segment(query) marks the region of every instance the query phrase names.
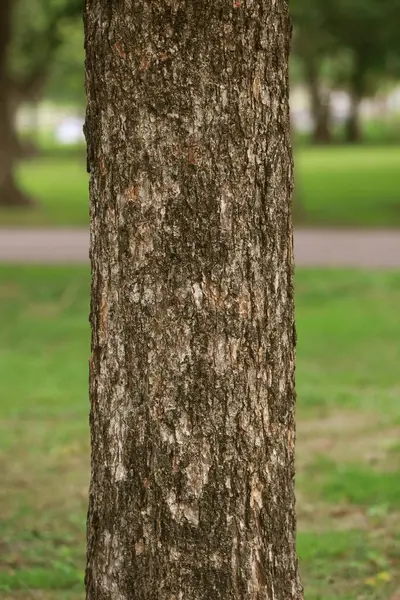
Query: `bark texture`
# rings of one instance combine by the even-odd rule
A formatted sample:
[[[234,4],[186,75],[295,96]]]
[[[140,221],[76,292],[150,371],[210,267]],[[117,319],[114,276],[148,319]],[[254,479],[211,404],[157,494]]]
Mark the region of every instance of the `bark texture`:
[[[302,592],[298,577],[295,543],[294,450],[295,432],[293,266],[291,210],[292,168],[288,98],[288,59],[291,28],[286,0],[86,0],[85,10],[88,162],[90,167],[92,295],[92,349],[90,375],[92,465],[89,508],[86,584],[87,600],[301,600]]]

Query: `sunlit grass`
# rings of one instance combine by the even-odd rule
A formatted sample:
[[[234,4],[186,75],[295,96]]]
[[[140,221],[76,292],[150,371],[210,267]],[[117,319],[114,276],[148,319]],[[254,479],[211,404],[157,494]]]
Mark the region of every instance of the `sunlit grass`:
[[[362,147],[300,148],[296,155],[296,171],[297,191],[305,210],[304,218],[305,224],[317,226],[346,226],[391,227],[400,225],[400,146],[376,147]]]

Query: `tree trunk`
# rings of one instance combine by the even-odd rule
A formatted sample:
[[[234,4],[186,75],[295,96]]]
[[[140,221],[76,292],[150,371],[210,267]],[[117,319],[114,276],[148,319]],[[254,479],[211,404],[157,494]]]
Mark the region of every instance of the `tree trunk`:
[[[85,13],[88,159],[91,175],[92,353],[90,361],[91,435],[92,448],[86,581],[87,600],[300,600],[303,592],[298,578],[295,542],[294,447],[295,432],[293,266],[291,210],[292,168],[288,98],[288,64],[290,25],[286,0],[258,0],[230,3],[225,0],[153,0],[116,2],[87,0]]]
[[[352,93],[350,103],[350,111],[345,123],[345,141],[351,144],[360,143],[362,140],[362,132],[359,113],[360,111],[361,98],[359,97],[357,93]]]
[[[33,204],[32,200],[25,195],[18,187],[15,181],[14,170],[18,152],[14,131],[13,114],[12,116],[10,97],[12,91],[12,87],[8,77],[7,68],[7,51],[11,33],[12,0],[1,0],[0,5],[0,206],[12,207],[23,206],[28,206]]]
[[[13,154],[15,162],[25,159],[30,159],[38,155],[38,148],[32,139],[22,139],[17,130],[17,115],[22,103],[21,99],[10,91],[8,95],[10,104],[9,113],[9,121],[11,124],[11,129],[12,141],[11,146],[13,149]]]
[[[38,72],[32,73],[17,81],[14,81],[14,96],[12,99],[12,107],[13,123],[15,124],[18,109],[22,106],[30,107],[31,125],[29,129],[29,138],[21,140],[16,130],[16,127],[13,128],[18,159],[30,159],[36,157],[41,153],[35,138],[39,134],[38,119],[38,105],[39,101],[42,96],[47,77],[47,66]]]
[[[311,103],[311,109],[314,125],[312,136],[313,143],[318,144],[328,144],[332,142],[331,127],[330,103],[329,94],[324,93],[319,82],[318,71],[313,59],[308,59],[306,67],[306,72]]]
[[[345,142],[353,144],[362,142],[362,131],[360,119],[360,107],[365,91],[365,82],[368,65],[365,61],[366,54],[360,50],[355,56],[354,59],[353,72],[350,81],[350,108],[349,115],[345,123]]]

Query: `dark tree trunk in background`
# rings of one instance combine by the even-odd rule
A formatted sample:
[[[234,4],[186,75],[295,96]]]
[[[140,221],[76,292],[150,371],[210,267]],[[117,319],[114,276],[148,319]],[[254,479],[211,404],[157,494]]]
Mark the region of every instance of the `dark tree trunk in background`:
[[[15,165],[18,153],[18,147],[14,130],[13,114],[11,109],[12,85],[8,78],[7,65],[7,51],[11,33],[11,21],[13,0],[1,0],[0,5],[0,206],[10,207],[23,206],[28,206],[33,204],[32,200],[25,195],[18,187],[16,183],[14,173]]]
[[[351,144],[360,143],[362,140],[362,130],[360,120],[360,109],[361,99],[357,93],[352,93],[350,100],[350,109],[348,117],[345,123],[345,141]]]
[[[32,158],[38,154],[38,150],[35,143],[31,140],[23,139],[19,136],[16,125],[17,117],[17,113],[21,105],[21,101],[10,89],[9,96],[10,106],[9,113],[9,117],[11,125],[12,145],[13,150],[14,162],[19,160]]]
[[[40,155],[40,150],[36,142],[37,135],[39,131],[37,119],[38,103],[42,95],[44,86],[46,82],[48,74],[46,68],[42,71],[31,73],[24,78],[14,82],[14,97],[12,98],[13,120],[14,126],[13,130],[18,159],[28,159]],[[30,113],[34,115],[34,121],[29,129],[29,137],[21,140],[16,129],[16,118],[18,110],[23,105],[30,108]]]
[[[229,1],[225,0],[123,0],[87,0],[85,15],[87,87],[88,100],[86,129],[91,177],[92,346],[90,385],[92,454],[86,582],[87,600],[301,600],[302,592],[298,577],[295,543],[294,448],[295,433],[293,267],[291,210],[292,170],[288,100],[288,62],[290,27],[286,0]]]
[[[329,94],[322,89],[319,79],[317,66],[311,57],[306,64],[306,75],[309,91],[311,103],[311,109],[314,125],[312,136],[313,143],[318,144],[328,144],[332,142],[331,125],[330,102]]]
[[[364,55],[360,53],[354,57],[354,69],[353,74],[350,80],[349,92],[350,96],[350,108],[348,117],[345,123],[345,141],[351,144],[360,143],[362,140],[362,129],[360,115],[360,110],[361,104],[365,91],[365,86],[366,74],[368,66],[365,62]]]

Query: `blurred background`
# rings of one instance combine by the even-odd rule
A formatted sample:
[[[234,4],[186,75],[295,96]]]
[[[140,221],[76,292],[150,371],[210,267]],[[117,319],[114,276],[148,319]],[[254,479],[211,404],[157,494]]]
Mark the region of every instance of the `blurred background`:
[[[90,273],[87,263],[71,265],[62,256],[60,228],[69,228],[70,247],[88,227],[88,179],[82,128],[85,110],[82,0],[0,0],[0,436],[0,597],[12,599],[76,600],[82,598],[89,457],[87,363],[91,348],[88,322]],[[400,270],[364,268],[378,248],[366,243],[358,268],[346,269],[329,261],[317,269],[298,264],[296,277],[297,291],[298,355],[297,370],[298,410],[297,479],[300,565],[308,600],[400,599]],[[297,230],[314,231],[322,240],[329,227],[332,243],[340,246],[339,228],[355,239],[365,231],[379,228],[396,237],[400,219],[400,0],[290,0],[294,27],[291,66],[291,105],[296,177],[293,211]],[[32,266],[31,233],[37,231],[44,238],[43,228],[52,233],[47,259]],[[8,262],[4,249],[10,238],[18,249],[19,265]],[[48,266],[57,251],[60,264]]]

